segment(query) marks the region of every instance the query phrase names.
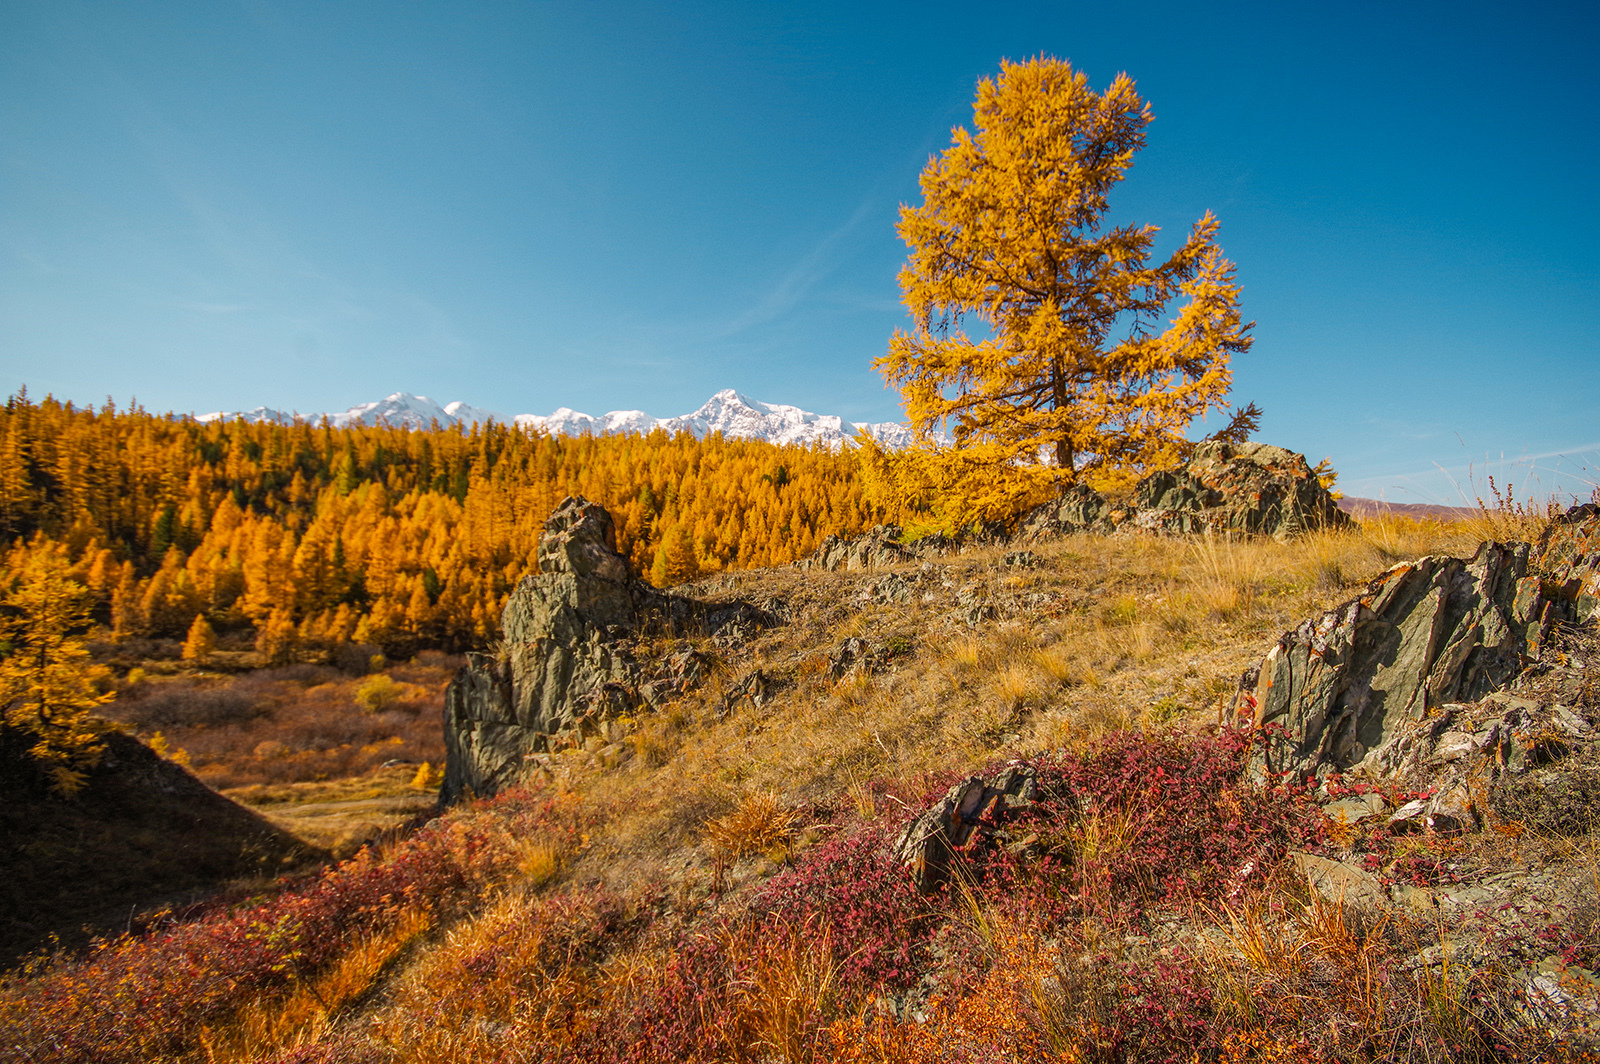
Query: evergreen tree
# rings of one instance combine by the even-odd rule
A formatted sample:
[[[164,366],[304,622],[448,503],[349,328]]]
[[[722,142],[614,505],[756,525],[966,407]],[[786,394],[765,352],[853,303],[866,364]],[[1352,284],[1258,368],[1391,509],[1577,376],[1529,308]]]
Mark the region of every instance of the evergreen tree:
[[[215,633],[203,614],[196,614],[188,631],[182,650],[182,659],[203,664],[207,661],[215,647]]]

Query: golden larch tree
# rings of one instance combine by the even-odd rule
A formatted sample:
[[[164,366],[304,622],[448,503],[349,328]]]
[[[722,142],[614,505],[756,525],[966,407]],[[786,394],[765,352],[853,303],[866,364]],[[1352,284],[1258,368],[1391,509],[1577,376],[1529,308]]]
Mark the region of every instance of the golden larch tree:
[[[948,425],[954,445],[907,456],[905,474],[964,496],[963,517],[998,517],[1006,504],[1065,481],[1115,482],[1178,457],[1187,447],[1183,432],[1196,416],[1222,406],[1231,382],[1229,357],[1250,347],[1249,325],[1241,323],[1234,269],[1215,241],[1219,222],[1208,211],[1166,261],[1151,265],[1156,226],[1107,226],[1108,196],[1142,147],[1152,114],[1125,73],[1100,94],[1066,61],[1043,57],[1020,63],[1003,62],[999,77],[980,81],[974,110],[976,132],[957,127],[951,147],[930,161],[921,176],[922,205],[902,207],[898,231],[911,250],[899,279],[914,326],[897,332],[875,367],[902,392],[908,417],[926,440]],[[1163,327],[1170,303],[1185,300]]]
[[[106,723],[95,712],[113,696],[96,691],[94,670],[80,633],[88,625],[90,608],[86,588],[70,577],[64,550],[14,548],[7,559],[8,581],[0,600],[0,730],[22,737],[30,756],[41,765],[56,792],[70,796],[80,789],[103,751]]]
[[[208,662],[216,644],[215,632],[203,614],[197,613],[188,630],[181,652],[182,659],[204,664]]]

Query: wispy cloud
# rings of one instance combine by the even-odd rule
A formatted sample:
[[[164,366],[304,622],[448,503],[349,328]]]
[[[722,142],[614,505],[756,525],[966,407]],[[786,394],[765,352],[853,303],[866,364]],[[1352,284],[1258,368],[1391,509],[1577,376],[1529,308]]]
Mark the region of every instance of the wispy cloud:
[[[1549,472],[1567,472],[1555,466],[1544,467],[1537,464],[1551,458],[1573,459],[1595,452],[1600,452],[1600,441],[1534,454],[1508,456],[1503,454],[1497,458],[1489,456],[1450,466],[1437,465],[1425,470],[1408,473],[1396,473],[1364,478],[1370,480],[1416,478],[1441,474],[1470,476],[1477,472],[1508,467],[1525,467],[1531,470]]]
[[[1596,488],[1600,475],[1595,456],[1600,454],[1600,441],[1532,454],[1489,456],[1447,466],[1438,464],[1423,470],[1367,476],[1339,485],[1352,494],[1389,497],[1396,493],[1432,503],[1451,498],[1459,505],[1490,494],[1484,480],[1493,476],[1503,490],[1517,484],[1519,497],[1547,495],[1583,495]]]
[[[725,339],[775,319],[797,306],[834,269],[837,249],[855,230],[881,206],[881,197],[874,194],[865,199],[845,222],[827,234],[792,266],[776,284],[753,306],[714,332],[712,339]]]
[[[180,309],[206,315],[227,315],[236,314],[250,309],[249,305],[244,303],[229,303],[183,300],[176,300],[173,305]]]

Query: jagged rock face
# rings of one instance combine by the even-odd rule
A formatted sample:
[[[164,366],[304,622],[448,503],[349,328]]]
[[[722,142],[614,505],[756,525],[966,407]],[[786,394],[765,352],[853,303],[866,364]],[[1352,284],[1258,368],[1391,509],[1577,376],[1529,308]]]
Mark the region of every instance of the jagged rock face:
[[[1225,531],[1267,535],[1282,538],[1315,528],[1348,526],[1351,522],[1317,478],[1302,455],[1268,444],[1208,441],[1198,444],[1189,460],[1174,470],[1157,472],[1141,481],[1136,490],[1136,521],[1141,527],[1174,532]]]
[[[685,625],[720,640],[729,635],[741,638],[780,619],[777,613],[741,601],[706,603],[661,592],[633,576],[625,558],[616,550],[613,520],[604,508],[581,498],[568,498],[550,515],[537,551],[541,572],[523,579],[510,597],[502,616],[502,642],[495,653],[472,653],[445,693],[444,730],[447,759],[440,800],[447,805],[466,795],[489,796],[542,770],[552,736],[584,737],[606,733],[615,718],[656,703],[695,683],[702,670],[693,651],[655,662],[639,662],[632,653],[632,638],[647,624],[674,631]]]
[[[613,521],[606,509],[581,498],[568,498],[549,517],[538,551],[541,573],[524,578],[510,597],[502,618],[503,643],[498,654],[468,654],[468,663],[447,688],[445,703],[446,772],[440,799],[447,804],[467,793],[489,795],[526,776],[529,755],[545,749],[550,735],[577,729],[625,710],[634,698],[638,669],[616,637],[635,627],[642,613],[665,597],[632,578],[626,560],[616,551]]]
[[[1312,777],[1347,770],[1442,705],[1472,701],[1505,687],[1537,654],[1556,624],[1576,619],[1577,598],[1531,574],[1529,544],[1484,544],[1470,561],[1433,556],[1393,568],[1372,583],[1362,596],[1283,635],[1258,667],[1244,674],[1235,708],[1266,733],[1253,767],[1256,772]]]

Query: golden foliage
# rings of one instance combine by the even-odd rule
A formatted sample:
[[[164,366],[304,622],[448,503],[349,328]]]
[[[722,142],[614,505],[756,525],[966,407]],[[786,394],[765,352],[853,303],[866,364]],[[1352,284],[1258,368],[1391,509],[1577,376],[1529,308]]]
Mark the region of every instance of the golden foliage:
[[[637,571],[669,584],[728,569],[783,564],[807,555],[829,534],[853,534],[885,516],[861,495],[855,453],[681,435],[564,438],[498,424],[434,430],[208,422],[131,410],[80,408],[48,398],[35,404],[22,391],[0,408],[0,538],[26,551],[64,549],[72,578],[89,587],[96,618],[110,624],[114,638],[151,635],[180,639],[203,617],[225,649],[253,628],[260,654],[271,662],[352,640],[409,653],[420,645],[457,650],[487,642],[512,587],[536,567],[536,549],[544,521],[563,497],[580,494],[609,508],[616,522],[617,544]]]
[[[181,652],[183,660],[191,660],[203,663],[208,659],[215,646],[215,633],[203,614],[196,614],[194,620],[189,629]]]
[[[1052,482],[1087,480],[1116,487],[1139,471],[1170,464],[1189,446],[1181,433],[1193,418],[1222,405],[1231,381],[1229,358],[1252,343],[1239,314],[1234,269],[1214,240],[1220,223],[1209,213],[1196,222],[1186,242],[1163,263],[1150,265],[1156,226],[1104,226],[1109,192],[1130,167],[1153,115],[1125,74],[1101,94],[1065,61],[1041,57],[1022,63],[1003,62],[999,78],[980,81],[974,112],[976,132],[957,127],[951,147],[930,161],[920,177],[923,205],[902,207],[899,232],[912,251],[899,279],[915,327],[895,334],[876,368],[901,390],[913,427],[926,435],[949,423],[955,444],[892,460],[911,472],[912,491],[935,487],[956,523],[992,519],[1008,499],[1014,512]],[[1185,299],[1163,330],[1160,321],[1179,298]]]
[[[90,616],[85,587],[69,578],[64,549],[36,544],[14,548],[6,559],[3,596],[0,600],[0,725],[27,741],[29,755],[44,768],[55,791],[68,796],[80,790],[105,747],[101,737],[108,726],[93,713],[113,696],[96,691],[94,671],[79,633]]]

